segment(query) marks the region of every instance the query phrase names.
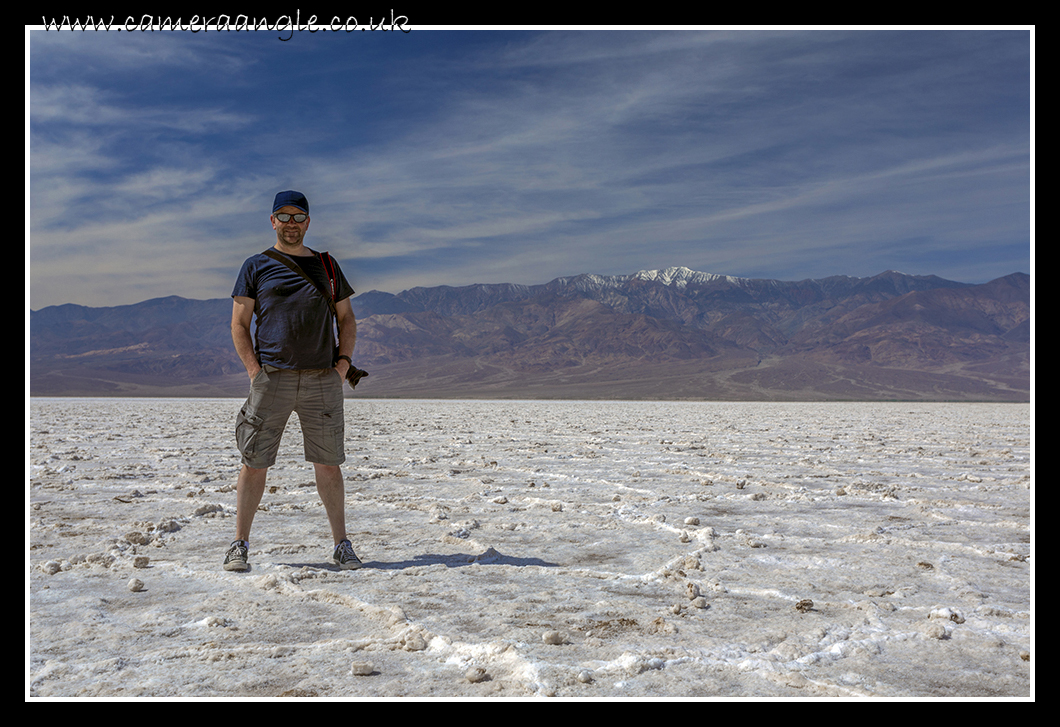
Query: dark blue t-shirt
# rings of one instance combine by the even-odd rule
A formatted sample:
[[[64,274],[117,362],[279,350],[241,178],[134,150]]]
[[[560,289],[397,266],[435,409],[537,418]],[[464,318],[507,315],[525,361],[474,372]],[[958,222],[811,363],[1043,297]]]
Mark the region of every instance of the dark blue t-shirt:
[[[335,324],[326,300],[318,289],[282,263],[263,254],[257,254],[245,260],[231,295],[255,299],[256,328],[254,335],[260,363],[287,369],[320,369],[333,367],[336,342]],[[306,257],[288,256],[325,290],[330,290],[330,283],[320,258],[316,254]],[[354,291],[335,262],[337,302],[352,296]]]

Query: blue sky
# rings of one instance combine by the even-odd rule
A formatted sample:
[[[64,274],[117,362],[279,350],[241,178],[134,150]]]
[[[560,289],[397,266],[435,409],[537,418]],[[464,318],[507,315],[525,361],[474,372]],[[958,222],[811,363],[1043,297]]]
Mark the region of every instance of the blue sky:
[[[307,193],[313,214],[306,244],[337,256],[358,292],[491,282],[540,283],[576,273],[622,274],[681,265],[704,272],[786,280],[842,275],[869,276],[891,269],[976,283],[1032,267],[1032,39],[1030,30],[420,30],[409,32],[299,32],[282,42],[274,31],[232,33],[28,31],[29,280],[31,309],[57,304],[122,305],[171,294],[199,299],[227,297],[242,260],[276,242],[267,217],[275,192],[292,188]]]

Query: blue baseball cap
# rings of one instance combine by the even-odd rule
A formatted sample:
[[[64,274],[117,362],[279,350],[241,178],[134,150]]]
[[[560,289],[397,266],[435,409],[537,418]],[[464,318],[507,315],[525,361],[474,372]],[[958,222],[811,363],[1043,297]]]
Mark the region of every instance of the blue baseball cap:
[[[301,210],[307,214],[309,213],[309,204],[306,198],[302,193],[291,190],[279,192],[274,199],[273,213],[284,206],[294,206]]]

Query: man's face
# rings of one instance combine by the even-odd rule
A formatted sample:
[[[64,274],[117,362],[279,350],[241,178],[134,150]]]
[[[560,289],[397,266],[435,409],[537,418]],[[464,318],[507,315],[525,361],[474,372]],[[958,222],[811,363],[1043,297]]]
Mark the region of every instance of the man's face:
[[[293,247],[297,247],[301,245],[309,225],[310,220],[308,216],[303,222],[297,223],[292,216],[287,222],[282,222],[277,219],[276,214],[284,213],[292,215],[305,213],[297,207],[291,206],[284,206],[270,216],[273,228],[277,233],[277,237],[281,244]]]

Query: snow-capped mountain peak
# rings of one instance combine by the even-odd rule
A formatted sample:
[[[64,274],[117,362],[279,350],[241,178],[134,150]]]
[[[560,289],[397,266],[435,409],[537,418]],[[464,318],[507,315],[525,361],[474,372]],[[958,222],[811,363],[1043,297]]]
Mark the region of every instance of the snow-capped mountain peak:
[[[559,278],[553,281],[553,285],[586,291],[599,290],[610,288],[619,288],[633,280],[656,282],[682,290],[691,284],[702,284],[720,280],[737,283],[743,280],[737,277],[701,272],[682,266],[675,266],[657,270],[644,270],[628,275],[609,275],[587,274]]]
[[[741,279],[735,277],[695,271],[683,266],[678,266],[657,270],[649,270],[639,271],[628,278],[649,281],[656,281],[668,286],[672,286],[682,289],[691,284],[700,284],[720,280],[724,280],[734,283]]]

